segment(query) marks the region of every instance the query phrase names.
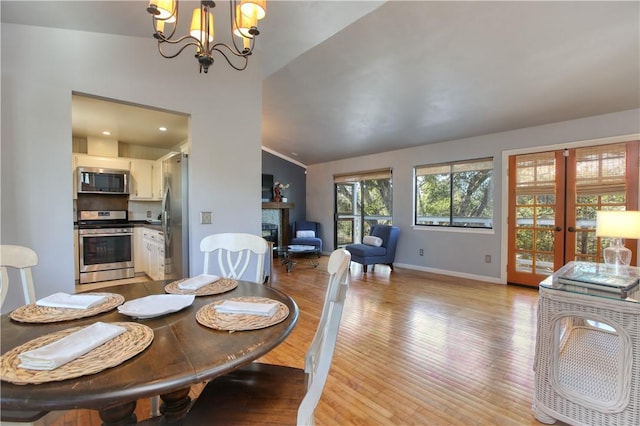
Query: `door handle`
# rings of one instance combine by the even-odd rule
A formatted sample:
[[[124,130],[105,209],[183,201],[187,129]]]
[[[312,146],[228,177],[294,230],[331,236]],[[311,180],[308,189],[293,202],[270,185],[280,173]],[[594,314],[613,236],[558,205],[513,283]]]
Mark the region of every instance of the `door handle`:
[[[570,226],[569,228],[568,226],[568,231],[571,232],[575,232],[575,228]]]
[[[562,231],[562,227],[558,226],[556,226],[555,229],[556,232],[558,232]]]

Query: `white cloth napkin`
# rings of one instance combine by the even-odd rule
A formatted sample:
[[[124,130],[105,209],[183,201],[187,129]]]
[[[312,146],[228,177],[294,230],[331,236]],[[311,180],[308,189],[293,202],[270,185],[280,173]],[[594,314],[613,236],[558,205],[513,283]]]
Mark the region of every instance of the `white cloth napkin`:
[[[123,327],[102,322],[98,322],[83,328],[56,341],[36,349],[24,352],[18,355],[21,362],[18,366],[22,368],[37,370],[52,370],[77,358],[94,349],[128,330]]]
[[[244,302],[226,300],[222,303],[215,306],[216,311],[221,313],[240,314],[246,314],[264,316],[273,316],[276,312],[278,308],[278,303],[266,303]]]
[[[178,288],[185,290],[196,290],[204,286],[217,281],[221,278],[219,276],[213,275],[202,274],[195,277],[189,278],[182,282],[178,284]]]
[[[46,297],[35,302],[39,306],[78,309],[88,309],[101,303],[108,297],[104,295],[76,294],[70,294],[59,292]]]

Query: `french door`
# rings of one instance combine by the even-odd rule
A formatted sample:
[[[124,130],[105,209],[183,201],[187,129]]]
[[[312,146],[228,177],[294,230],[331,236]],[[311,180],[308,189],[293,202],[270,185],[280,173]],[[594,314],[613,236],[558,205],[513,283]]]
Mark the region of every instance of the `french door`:
[[[571,260],[602,262],[602,249],[608,246],[609,239],[595,237],[596,212],[600,210],[638,210],[638,141],[510,156],[509,161],[509,194],[507,282],[534,286]],[[636,264],[636,240],[628,240],[625,245],[633,252],[632,264]]]

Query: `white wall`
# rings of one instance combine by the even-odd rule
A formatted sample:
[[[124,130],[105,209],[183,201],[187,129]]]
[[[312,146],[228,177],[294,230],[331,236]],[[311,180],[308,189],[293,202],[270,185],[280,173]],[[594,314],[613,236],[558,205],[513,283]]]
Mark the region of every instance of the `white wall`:
[[[239,72],[232,69],[220,58],[207,74],[199,74],[197,64],[191,51],[185,51],[180,57],[170,60],[160,57],[154,39],[128,37],[7,24],[2,24],[1,183],[0,241],[4,244],[19,244],[31,247],[39,254],[40,262],[33,272],[39,298],[56,291],[74,292],[71,154],[71,93],[75,91],[191,114],[190,192],[190,270],[196,273],[203,271],[199,243],[206,234],[227,231],[260,233],[261,215],[260,191],[261,173],[261,76],[259,56],[254,53],[247,70]],[[21,292],[13,287],[1,311],[6,312],[21,304]],[[201,210],[213,211],[213,225],[199,225],[199,214]]]
[[[502,214],[503,205],[502,152],[521,148],[563,145],[568,143],[640,133],[640,110],[630,110],[617,113],[541,126],[394,151],[363,157],[318,164],[308,167],[307,184],[307,219],[322,222],[323,238],[330,251],[334,232],[333,216],[334,196],[332,175],[336,174],[390,167],[393,171],[393,223],[401,228],[395,264],[405,267],[479,279],[495,282],[505,282],[503,255],[501,243],[507,220]],[[417,165],[485,157],[494,156],[494,232],[450,231],[427,229],[413,229],[413,167]],[[491,255],[493,261],[489,264],[485,263],[485,254]],[[424,248],[424,256],[420,257],[417,251]]]

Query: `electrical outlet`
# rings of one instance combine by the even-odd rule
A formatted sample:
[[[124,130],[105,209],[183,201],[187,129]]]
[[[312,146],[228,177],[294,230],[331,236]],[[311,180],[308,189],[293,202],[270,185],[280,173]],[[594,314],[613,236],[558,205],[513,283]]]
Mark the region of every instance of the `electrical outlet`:
[[[424,256],[424,249],[419,249],[419,256]]]
[[[200,214],[200,223],[203,224],[211,224],[212,222],[212,212],[202,211]]]
[[[492,259],[491,261],[491,255],[486,254],[485,257],[485,263],[491,263]]]

